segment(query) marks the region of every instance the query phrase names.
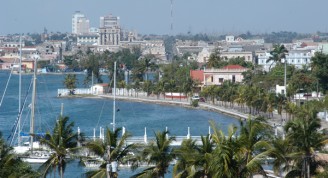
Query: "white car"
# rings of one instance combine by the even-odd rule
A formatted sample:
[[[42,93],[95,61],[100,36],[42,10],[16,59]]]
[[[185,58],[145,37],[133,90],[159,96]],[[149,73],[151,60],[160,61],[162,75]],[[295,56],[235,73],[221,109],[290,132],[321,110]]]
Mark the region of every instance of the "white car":
[[[190,99],[195,100],[199,100],[201,98],[198,96],[194,96]]]

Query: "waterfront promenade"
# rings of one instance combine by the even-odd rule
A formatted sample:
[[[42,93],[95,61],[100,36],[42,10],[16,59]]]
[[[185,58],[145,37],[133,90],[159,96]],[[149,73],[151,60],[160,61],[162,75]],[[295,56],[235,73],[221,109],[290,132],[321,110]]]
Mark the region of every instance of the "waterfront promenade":
[[[165,98],[162,96],[158,97],[153,95],[147,96],[140,95],[138,96],[116,95],[116,99],[119,100],[127,100],[137,102],[145,102],[159,104],[166,104],[177,105],[183,107],[188,107],[193,108],[191,105],[191,100],[189,99]],[[223,106],[217,101],[215,101],[214,105],[212,102],[208,101],[204,102],[199,102],[199,107],[194,108],[196,109],[200,109],[209,110],[222,113],[225,114],[230,115],[238,119],[245,119],[250,117],[250,116],[249,114],[245,112],[245,108],[243,108],[235,103],[234,107],[227,106],[227,107]],[[282,122],[287,120],[287,115],[284,111],[281,115],[276,112],[273,112],[271,116],[268,120],[268,122],[273,128],[277,126],[281,126],[285,123]],[[113,98],[113,95],[109,94],[99,94],[98,97],[107,98]],[[322,123],[322,128],[328,128],[328,122],[324,120],[322,120],[321,125]],[[251,117],[255,117],[256,116],[251,116]]]

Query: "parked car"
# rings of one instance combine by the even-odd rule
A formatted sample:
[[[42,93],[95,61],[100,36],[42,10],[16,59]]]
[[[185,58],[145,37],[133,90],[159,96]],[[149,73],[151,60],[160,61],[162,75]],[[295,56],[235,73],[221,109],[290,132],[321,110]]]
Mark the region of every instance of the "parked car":
[[[198,96],[194,96],[190,99],[193,100],[199,100],[201,98]]]
[[[205,102],[205,98],[197,96],[194,96],[190,99],[193,100],[198,100],[200,102]]]

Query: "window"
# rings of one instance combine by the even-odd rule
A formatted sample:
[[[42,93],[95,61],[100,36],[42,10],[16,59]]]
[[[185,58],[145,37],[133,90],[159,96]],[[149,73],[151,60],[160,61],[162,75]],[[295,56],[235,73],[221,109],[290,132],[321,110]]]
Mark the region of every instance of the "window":
[[[219,78],[219,83],[223,83],[223,78]]]

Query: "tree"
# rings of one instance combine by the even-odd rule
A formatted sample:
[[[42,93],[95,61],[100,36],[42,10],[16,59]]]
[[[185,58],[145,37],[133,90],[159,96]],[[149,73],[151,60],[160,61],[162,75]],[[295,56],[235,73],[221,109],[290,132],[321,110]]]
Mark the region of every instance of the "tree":
[[[151,70],[155,69],[156,67],[155,63],[151,60],[155,59],[155,56],[150,54],[148,55],[147,55],[139,61],[135,72],[136,73],[140,74],[140,76],[143,76],[145,74],[146,76],[145,80],[149,80],[148,77],[148,71]]]
[[[124,133],[120,139],[119,136],[122,129],[118,127],[113,133],[108,127],[106,130],[105,137],[104,141],[100,140],[98,140],[87,143],[86,147],[91,151],[95,153],[97,156],[102,157],[106,160],[100,167],[100,169],[94,171],[90,171],[86,173],[86,176],[92,178],[99,177],[103,177],[105,176],[107,171],[106,168],[106,164],[116,161],[118,165],[122,164],[126,164],[129,160],[133,162],[137,159],[131,154],[131,152],[136,150],[136,144],[130,144],[126,145],[126,139],[131,136],[129,133]],[[118,173],[117,172],[115,173],[111,172],[111,176],[114,177],[118,177]]]
[[[255,174],[259,174],[266,175],[262,167],[262,160],[268,155],[270,147],[268,140],[268,125],[262,123],[264,118],[255,118],[253,119],[248,119],[243,122],[241,120],[240,132],[237,136],[237,126],[230,126],[227,135],[226,135],[219,129],[215,126],[215,123],[211,123],[211,127],[213,131],[212,138],[215,145],[215,149],[211,155],[210,168],[210,173],[211,177],[235,177],[237,178],[250,177]]]
[[[64,172],[66,167],[66,156],[67,156],[73,153],[74,149],[76,149],[78,140],[78,135],[77,133],[73,131],[74,124],[73,122],[69,122],[69,117],[66,117],[60,116],[56,122],[55,126],[52,133],[48,131],[45,136],[40,138],[40,143],[50,148],[53,152],[52,152],[50,157],[45,163],[41,165],[39,169],[40,170],[44,178],[49,172],[50,171],[54,171],[54,173],[57,166],[58,170],[58,171],[61,178],[64,176]]]
[[[171,98],[173,101],[173,91],[175,90],[176,86],[176,81],[173,79],[169,80],[169,82],[167,84],[167,90],[171,92]]]
[[[101,67],[105,65],[104,62],[103,56],[102,56],[99,54],[95,54],[91,52],[89,52],[88,57],[85,59],[81,61],[83,67],[87,70],[87,74],[84,80],[84,84],[86,85],[87,84],[92,80],[91,77],[95,77],[96,78],[98,83],[102,83],[103,81],[101,78],[101,76],[99,70]]]
[[[174,165],[173,172],[174,177],[200,177],[209,176],[209,164],[211,155],[210,155],[213,151],[214,145],[209,134],[206,136],[201,136],[202,145],[198,146],[197,147],[196,142],[195,140],[187,139],[183,141],[180,147],[175,150],[174,151],[177,158],[177,163]]]
[[[311,69],[312,73],[318,80],[319,86],[325,91],[327,91],[328,89],[328,70],[327,72],[328,64],[328,55],[321,52],[316,52],[314,56],[311,59]]]
[[[281,60],[286,58],[286,53],[288,53],[288,51],[285,47],[284,45],[275,44],[272,51],[270,51],[270,55],[271,55],[267,61],[268,62],[274,61],[273,62],[270,66],[269,69],[271,69],[271,65],[274,63],[279,63],[283,62]]]
[[[66,88],[70,90],[70,95],[73,94],[74,94],[74,89],[75,89],[78,82],[78,81],[75,74],[69,74],[65,76],[65,78],[64,82],[63,82]]]
[[[206,64],[206,67],[209,68],[216,68],[221,67],[219,66],[221,61],[222,61],[222,58],[221,58],[219,49],[215,49],[213,53],[212,52]]]
[[[174,152],[174,151],[170,145],[175,139],[176,138],[171,136],[167,137],[168,131],[163,131],[161,132],[156,132],[155,135],[155,140],[149,143],[142,151],[141,156],[145,162],[149,165],[154,165],[144,170],[140,173],[134,176],[135,177],[142,177],[146,175],[150,175],[151,177],[158,178],[164,178],[165,172],[166,174],[171,161],[173,161],[174,157],[175,157]]]
[[[41,176],[36,172],[34,172],[29,164],[22,161],[14,154],[12,148],[8,146],[5,142],[2,137],[2,133],[0,131],[0,177],[24,177],[28,178],[37,177]]]
[[[306,104],[300,111],[297,115],[295,119],[290,121],[285,125],[284,129],[286,133],[286,137],[289,141],[289,144],[293,146],[292,162],[293,164],[286,176],[292,176],[294,177],[299,176],[303,177],[310,178],[310,176],[315,175],[317,170],[319,166],[322,166],[322,161],[321,163],[316,160],[316,155],[315,151],[322,149],[324,145],[328,143],[328,139],[326,135],[324,135],[324,131],[320,131],[321,127],[320,119],[317,116],[317,112],[315,108],[312,108]],[[327,162],[323,163],[327,165]]]

